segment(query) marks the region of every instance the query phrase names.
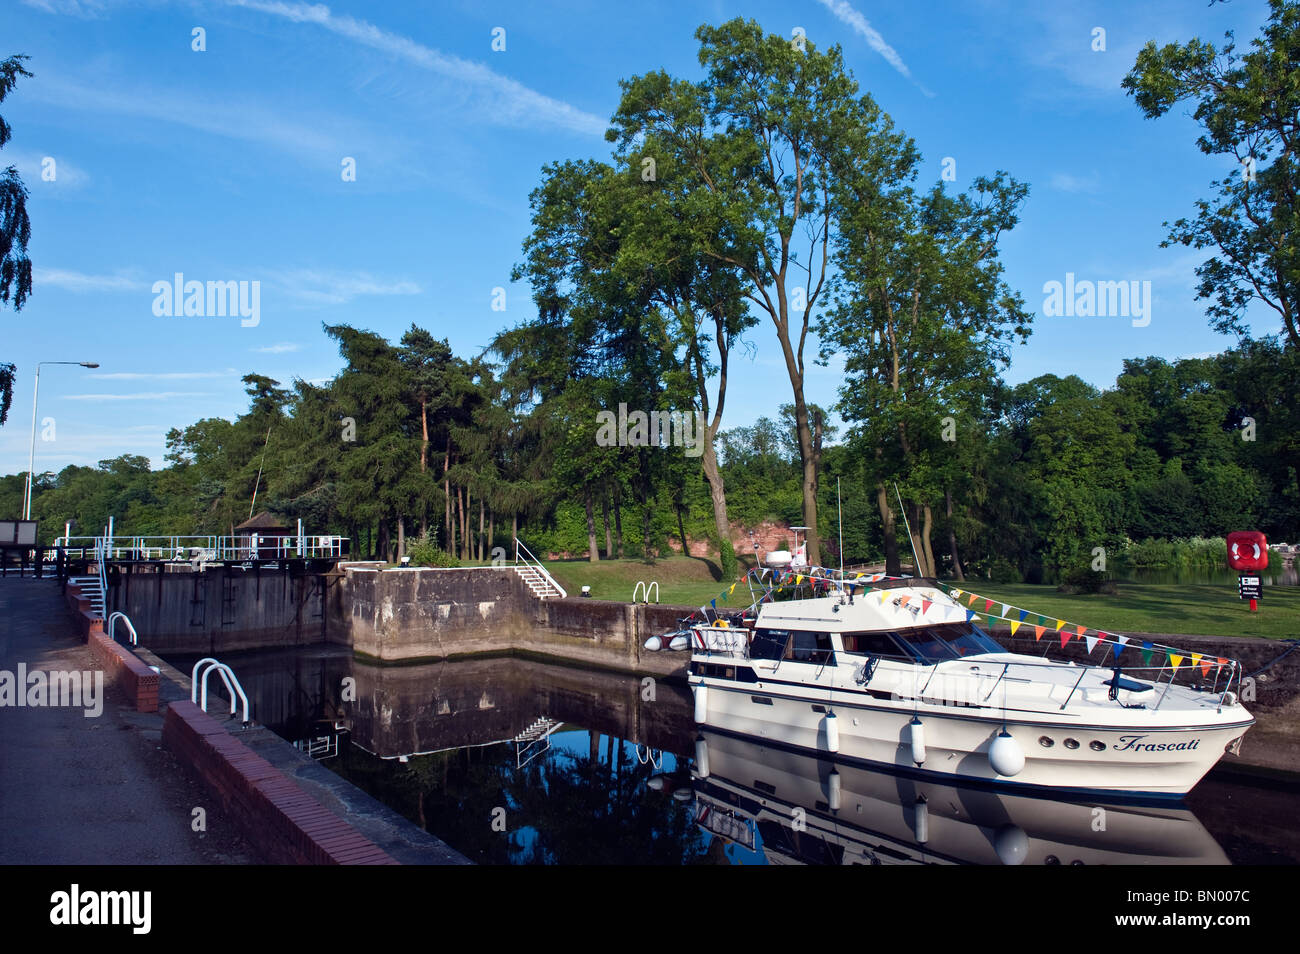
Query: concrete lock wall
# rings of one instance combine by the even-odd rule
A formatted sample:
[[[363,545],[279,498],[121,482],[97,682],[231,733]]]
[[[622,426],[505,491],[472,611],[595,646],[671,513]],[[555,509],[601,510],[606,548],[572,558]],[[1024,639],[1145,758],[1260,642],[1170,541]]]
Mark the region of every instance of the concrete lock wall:
[[[688,607],[634,606],[618,602],[576,598],[537,600],[513,568],[381,568],[374,565],[342,565],[340,583],[326,593],[327,639],[351,646],[358,653],[382,661],[436,660],[485,653],[525,652],[618,669],[664,675],[684,673],[685,653],[648,653],[641,648],[645,638],[676,628],[677,618],[689,612]]]
[[[123,611],[129,616],[143,644],[160,653],[213,653],[247,649],[285,647],[323,642],[328,638],[326,609],[329,602],[329,589],[338,579],[315,573],[294,574],[283,570],[257,570],[234,567],[210,567],[198,573],[187,566],[154,565],[146,567],[114,566],[108,576],[108,612]],[[118,625],[118,639],[126,639],[124,628]]]

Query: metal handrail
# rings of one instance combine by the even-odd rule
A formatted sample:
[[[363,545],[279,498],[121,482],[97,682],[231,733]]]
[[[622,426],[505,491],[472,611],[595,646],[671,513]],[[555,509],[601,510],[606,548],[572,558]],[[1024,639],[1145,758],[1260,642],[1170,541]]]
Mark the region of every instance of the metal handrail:
[[[207,698],[207,680],[212,671],[216,670],[225,684],[229,695],[231,704],[230,713],[234,716],[236,709],[236,695],[243,704],[243,725],[250,723],[248,698],[233,671],[229,666],[211,657],[206,657],[196,662],[192,671],[191,684],[191,701],[199,704],[201,709],[206,712]],[[209,664],[204,668],[201,684],[201,696],[198,676],[200,665]]]
[[[175,535],[171,536],[138,536],[109,542],[106,537],[69,536],[56,538],[55,547],[62,547],[69,556],[85,557],[87,550],[97,550],[102,546],[108,559],[169,559],[190,560],[190,550],[210,552],[217,561],[237,561],[259,559],[263,553],[271,553],[270,559],[339,557],[344,555],[346,537],[327,534],[296,536],[264,536],[250,534],[230,536]]]
[[[97,581],[100,599],[100,618],[103,619],[103,612],[107,609],[105,551],[107,544],[107,537],[100,541],[96,549]]]
[[[116,611],[109,616],[107,623],[107,635],[110,640],[115,640],[114,634],[116,623],[119,618],[124,621],[130,635],[130,641],[132,645],[138,645],[138,637],[135,629],[129,617],[124,613],[120,611]]]
[[[655,598],[655,603],[659,604],[659,585],[657,581],[637,581],[632,598],[632,603],[637,603],[637,593],[642,591],[644,587],[643,597],[646,604],[650,603],[650,591],[652,586],[654,588]]]
[[[567,592],[553,577],[540,562],[516,536],[515,539],[515,565],[521,564],[520,550],[525,556],[522,561],[526,565],[539,572],[560,594],[562,598],[567,598]]]

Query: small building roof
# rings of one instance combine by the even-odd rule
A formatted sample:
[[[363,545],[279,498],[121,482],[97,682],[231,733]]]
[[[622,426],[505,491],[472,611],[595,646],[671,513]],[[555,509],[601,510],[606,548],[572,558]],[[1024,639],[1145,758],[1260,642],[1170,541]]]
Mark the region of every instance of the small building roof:
[[[266,511],[262,511],[253,517],[236,526],[235,531],[248,530],[287,530],[294,529],[286,525]]]

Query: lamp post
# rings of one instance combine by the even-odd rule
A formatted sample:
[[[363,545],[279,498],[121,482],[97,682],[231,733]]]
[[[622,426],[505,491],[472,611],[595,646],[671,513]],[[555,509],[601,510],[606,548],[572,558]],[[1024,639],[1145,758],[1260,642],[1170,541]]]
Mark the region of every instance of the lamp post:
[[[29,453],[29,468],[25,490],[23,520],[30,520],[33,486],[34,450],[36,438],[37,408],[39,389],[39,375],[41,366],[47,364],[77,365],[88,368],[97,368],[100,364],[92,362],[53,361],[37,362],[36,366],[34,391],[31,441]]]

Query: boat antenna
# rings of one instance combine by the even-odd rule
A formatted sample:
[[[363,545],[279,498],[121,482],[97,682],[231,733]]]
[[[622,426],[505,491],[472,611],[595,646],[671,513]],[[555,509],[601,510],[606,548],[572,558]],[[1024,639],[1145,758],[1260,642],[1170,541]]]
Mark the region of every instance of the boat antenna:
[[[895,480],[894,485],[900,508],[905,523],[905,527],[914,558],[914,571],[919,573],[921,565],[917,553],[914,541],[912,537],[906,511],[901,498],[896,481]]]
[[[269,444],[269,439],[273,425],[269,425],[267,435],[264,444],[263,452],[257,475],[254,491],[250,505],[250,519],[252,518],[255,506],[256,498],[260,485],[260,479],[264,465],[267,447]]]
[[[843,600],[845,594],[844,561],[842,523],[841,489],[840,491],[841,478],[837,475],[837,513],[839,545],[840,581],[841,600]]]

